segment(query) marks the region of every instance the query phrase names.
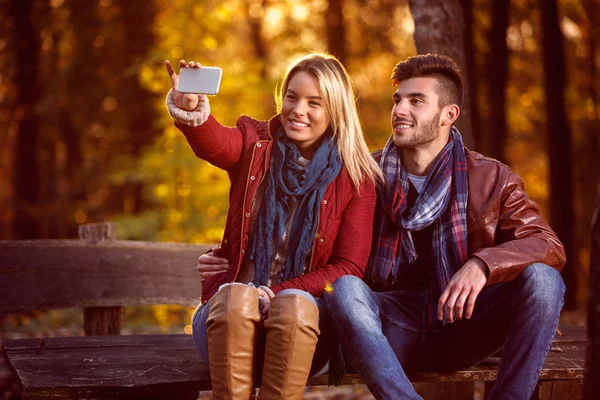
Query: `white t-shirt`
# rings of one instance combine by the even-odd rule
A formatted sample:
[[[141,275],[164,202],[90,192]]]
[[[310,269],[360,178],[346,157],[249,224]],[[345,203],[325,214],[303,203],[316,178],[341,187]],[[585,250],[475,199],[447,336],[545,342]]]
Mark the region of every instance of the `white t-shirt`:
[[[409,179],[419,194],[424,184],[427,177],[428,176],[419,176],[408,173],[407,173]]]

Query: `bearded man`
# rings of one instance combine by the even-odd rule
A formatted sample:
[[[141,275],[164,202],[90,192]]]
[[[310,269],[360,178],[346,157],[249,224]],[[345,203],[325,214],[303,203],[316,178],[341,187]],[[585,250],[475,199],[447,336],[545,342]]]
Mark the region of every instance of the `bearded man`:
[[[411,371],[455,371],[470,367],[503,348],[497,379],[488,399],[530,399],[558,324],[565,287],[559,272],[565,263],[564,248],[555,234],[542,218],[536,205],[525,193],[522,179],[504,164],[466,149],[454,124],[459,115],[463,94],[462,78],[456,63],[448,57],[430,54],[410,58],[395,67],[392,77],[395,87],[391,117],[392,135],[384,149],[376,157],[386,177],[386,183],[379,191],[371,256],[364,281],[354,276],[341,276],[325,298],[346,357],[377,399],[420,399],[405,374]]]

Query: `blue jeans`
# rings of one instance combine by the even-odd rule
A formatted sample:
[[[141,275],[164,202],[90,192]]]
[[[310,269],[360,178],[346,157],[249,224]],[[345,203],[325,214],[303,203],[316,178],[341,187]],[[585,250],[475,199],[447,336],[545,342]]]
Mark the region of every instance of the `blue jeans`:
[[[376,399],[421,399],[406,376],[406,372],[417,371],[455,371],[471,367],[503,348],[498,377],[488,399],[529,399],[535,389],[540,372],[554,336],[563,304],[565,287],[559,272],[543,263],[529,265],[514,281],[492,285],[483,289],[476,300],[472,318],[445,325],[439,322],[429,325],[428,304],[438,298],[430,298],[430,292],[406,291],[374,292],[361,280],[352,276],[342,276],[334,283],[332,292],[326,294],[325,299],[329,309],[347,360],[362,377]]]
[[[276,295],[287,294],[295,294],[303,296],[316,305],[319,310],[319,329],[321,333],[319,336],[312,367],[310,375],[312,376],[318,373],[322,373],[327,372],[325,368],[327,364],[329,356],[328,351],[328,343],[332,341],[333,332],[324,301],[314,297],[308,292],[297,289],[284,289]],[[208,350],[208,342],[206,322],[209,312],[209,308],[210,301],[206,303],[198,306],[192,317],[192,335],[196,350],[202,362],[208,367],[209,363]],[[264,346],[264,337],[262,337],[262,343],[258,344],[259,348]],[[263,358],[259,356],[259,361]]]

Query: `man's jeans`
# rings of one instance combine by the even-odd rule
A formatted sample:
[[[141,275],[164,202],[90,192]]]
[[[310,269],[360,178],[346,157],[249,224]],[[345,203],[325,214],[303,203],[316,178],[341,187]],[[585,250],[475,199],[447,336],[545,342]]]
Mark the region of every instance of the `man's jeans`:
[[[372,292],[362,280],[352,276],[340,277],[325,298],[346,357],[363,378],[376,399],[420,399],[407,377],[405,371],[457,371],[472,366],[503,348],[497,381],[487,399],[529,399],[535,389],[543,363],[551,345],[564,299],[565,286],[559,272],[543,263],[529,265],[514,281],[492,285],[483,289],[476,301],[473,316],[469,319],[444,325],[438,321],[428,328],[428,303],[439,299],[430,297],[429,292],[402,291]]]

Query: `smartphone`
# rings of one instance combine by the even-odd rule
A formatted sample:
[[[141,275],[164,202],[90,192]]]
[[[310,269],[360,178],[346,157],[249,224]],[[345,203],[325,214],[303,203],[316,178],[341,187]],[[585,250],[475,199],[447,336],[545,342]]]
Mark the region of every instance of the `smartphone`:
[[[214,95],[218,93],[222,74],[222,69],[217,67],[207,67],[203,66],[199,68],[193,68],[185,67],[180,70],[179,81],[177,90],[182,93],[188,93]]]

